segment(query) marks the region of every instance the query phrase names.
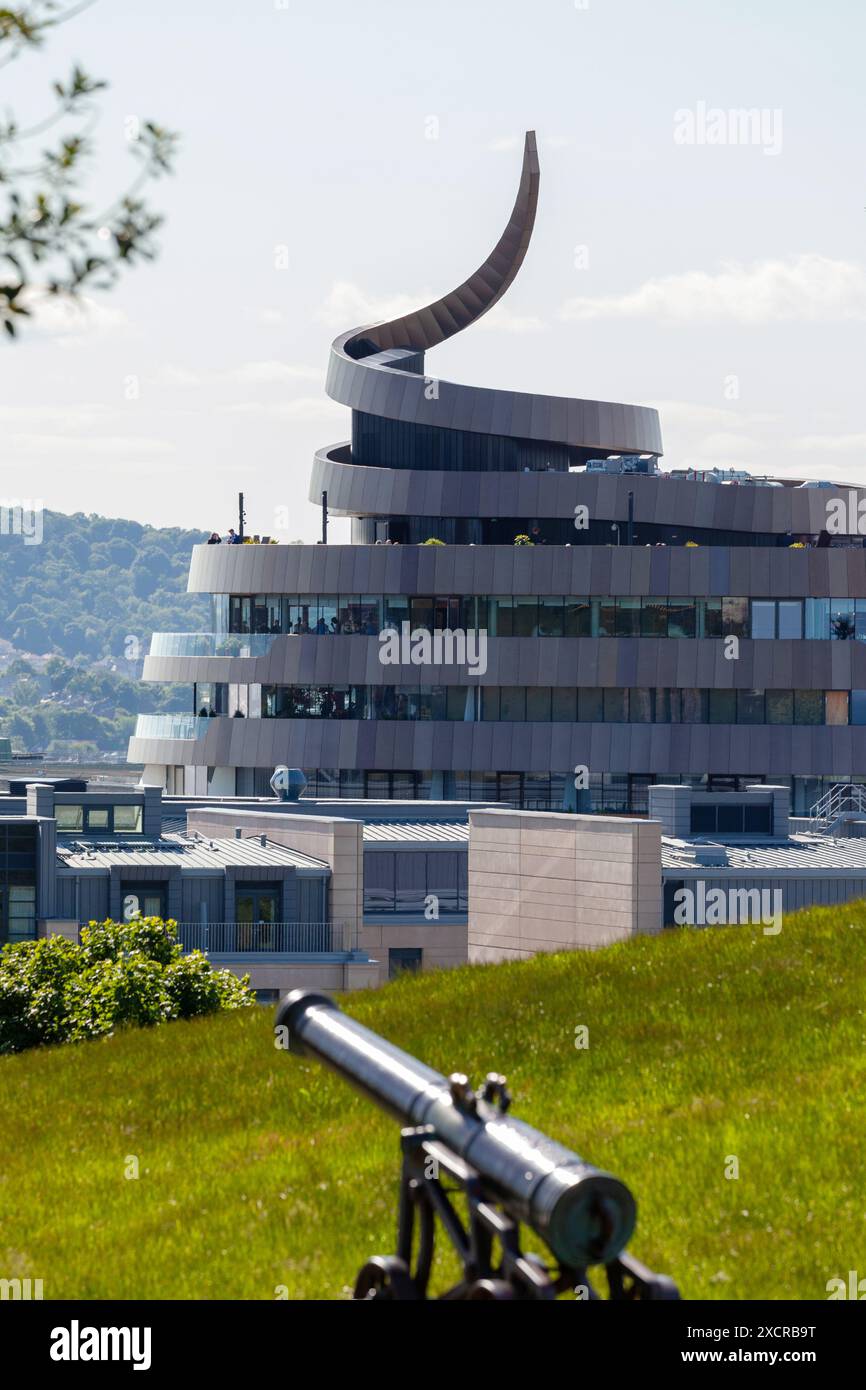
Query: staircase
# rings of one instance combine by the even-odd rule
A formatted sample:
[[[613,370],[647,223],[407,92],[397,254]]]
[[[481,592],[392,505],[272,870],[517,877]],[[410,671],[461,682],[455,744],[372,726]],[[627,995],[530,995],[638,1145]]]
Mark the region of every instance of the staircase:
[[[833,835],[841,825],[852,819],[866,816],[866,784],[839,783],[832,786],[811,808],[809,814],[809,832],[826,835]]]

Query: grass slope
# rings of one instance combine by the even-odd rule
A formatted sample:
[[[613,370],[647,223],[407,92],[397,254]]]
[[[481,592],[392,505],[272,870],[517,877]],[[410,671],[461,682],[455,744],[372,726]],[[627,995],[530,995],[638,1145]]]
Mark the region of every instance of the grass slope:
[[[864,1143],[866,903],[839,911],[816,910],[788,919],[775,939],[747,927],[674,932],[598,951],[404,978],[378,992],[344,1000],[351,1014],[442,1071],[464,1069],[477,1080],[492,1067],[509,1074],[516,1113],[624,1179],[637,1195],[639,1215],[633,1253],[676,1279],[685,1298],[826,1298],[826,1280],[862,1266],[866,1217],[862,1175]],[[273,1298],[281,1285],[291,1298],[344,1297],[363,1259],[393,1249],[399,1128],[324,1069],[274,1049],[271,1011],[255,1010],[0,1060],[0,1276],[43,1278],[46,1298]],[[574,1047],[575,1026],[589,1026],[589,1050]],[[739,1179],[724,1177],[729,1155],[739,1158]],[[139,1178],[124,1177],[129,1155],[139,1159]]]

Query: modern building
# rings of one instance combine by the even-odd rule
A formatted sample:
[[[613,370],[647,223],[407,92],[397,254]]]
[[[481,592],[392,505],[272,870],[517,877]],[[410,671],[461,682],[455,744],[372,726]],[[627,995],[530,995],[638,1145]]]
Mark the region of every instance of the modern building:
[[[248,974],[262,999],[299,986],[341,990],[376,985],[402,971],[459,965],[467,960],[467,805],[427,803],[428,821],[417,820],[418,802],[346,802],[335,803],[163,798],[161,788],[92,786],[80,779],[57,779],[53,784],[12,781],[0,796],[0,945],[58,933],[74,939],[87,921],[143,915],[175,919],[184,948],[205,950],[215,964]]]
[[[140,716],[128,757],[145,766],[144,780],[186,796],[264,795],[275,764],[304,769],[311,797],[505,801],[521,808],[646,814],[651,784],[678,782],[707,790],[732,790],[763,781],[788,786],[795,812],[806,813],[834,781],[866,780],[866,561],[859,521],[866,490],[764,478],[729,470],[663,472],[659,416],[650,407],[462,386],[432,376],[424,354],[495,306],[523,264],[534,224],[540,179],[535,138],[527,134],[516,202],[504,232],[486,262],[456,290],[413,314],[343,333],[332,345],[326,390],[351,411],[351,439],[322,449],[315,458],[310,497],[351,522],[351,544],[198,546],[192,554],[189,589],[213,595],[212,632],[154,635],[143,679],[187,683],[191,698],[187,714]]]
[[[183,948],[204,950],[215,966],[248,975],[263,1003],[295,987],[346,990],[375,986],[402,972],[606,945],[668,926],[754,921],[814,904],[838,904],[866,895],[866,789],[840,787],[810,821],[789,817],[789,788],[758,783],[739,792],[702,791],[680,784],[652,786],[649,818],[523,811],[512,807],[462,803],[162,798],[161,789],[73,785],[28,784],[0,794],[0,946],[56,933],[75,940],[87,921],[143,915],[175,919]],[[684,892],[696,921],[678,912]],[[723,912],[712,908],[713,894],[722,896]]]

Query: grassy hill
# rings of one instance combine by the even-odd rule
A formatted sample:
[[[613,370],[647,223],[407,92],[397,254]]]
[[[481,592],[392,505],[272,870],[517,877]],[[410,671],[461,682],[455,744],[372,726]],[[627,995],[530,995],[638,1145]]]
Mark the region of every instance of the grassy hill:
[[[674,932],[597,951],[403,978],[378,992],[343,1000],[350,1013],[443,1072],[464,1069],[477,1080],[491,1067],[508,1074],[517,1114],[629,1182],[639,1202],[638,1228],[631,1249],[654,1268],[674,1276],[686,1298],[826,1298],[826,1280],[862,1267],[866,1210],[862,1181],[866,1076],[866,903],[839,911],[816,910],[787,919],[778,938],[743,927]],[[255,1010],[0,1060],[0,1277],[42,1277],[47,1298],[273,1298],[279,1285],[293,1298],[344,1297],[365,1257],[393,1249],[399,1128],[324,1069],[274,1049],[271,1011]],[[589,1049],[575,1050],[575,1027],[589,1027]],[[731,1154],[739,1159],[739,1179],[724,1177]],[[130,1155],[138,1159],[140,1177],[126,1179]]]

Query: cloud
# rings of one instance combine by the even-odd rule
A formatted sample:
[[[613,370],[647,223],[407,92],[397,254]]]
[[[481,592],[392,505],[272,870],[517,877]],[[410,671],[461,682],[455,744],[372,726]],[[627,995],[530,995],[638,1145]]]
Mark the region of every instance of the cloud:
[[[866,452],[866,433],[858,434],[832,435],[812,435],[804,436],[793,441],[791,447],[799,451],[854,452]]]
[[[496,331],[515,334],[535,333],[544,330],[546,326],[543,320],[537,316],[515,314],[500,302],[491,310],[480,318],[475,326],[478,331]]]
[[[636,289],[621,295],[571,298],[563,305],[559,316],[566,320],[641,318],[675,322],[732,322],[751,325],[791,321],[826,322],[866,319],[866,271],[861,265],[810,253],[779,260],[769,260],[748,266],[735,262],[724,263],[716,272],[695,271],[650,279]]]
[[[276,360],[246,362],[226,375],[232,379],[241,383],[258,383],[281,382],[298,380],[322,383],[324,378],[324,369],[286,363]]]
[[[28,336],[44,338],[60,339],[64,342],[75,341],[94,334],[102,335],[129,326],[129,319],[123,311],[85,294],[74,300],[60,295],[53,295],[38,287],[32,287],[24,292],[21,298],[22,306],[30,310],[31,317],[21,320],[19,327],[22,339]]]
[[[317,318],[334,328],[347,330],[353,327],[388,321],[413,312],[434,300],[435,294],[426,288],[416,294],[396,294],[388,296],[378,296],[370,295],[357,285],[347,281],[335,281],[324,303],[317,313]]]
[[[223,409],[226,413],[253,415],[257,417],[264,417],[305,422],[333,421],[337,419],[345,419],[345,408],[324,396],[318,397],[302,397],[288,401],[273,401],[263,402],[251,401],[237,402],[225,405]]]

